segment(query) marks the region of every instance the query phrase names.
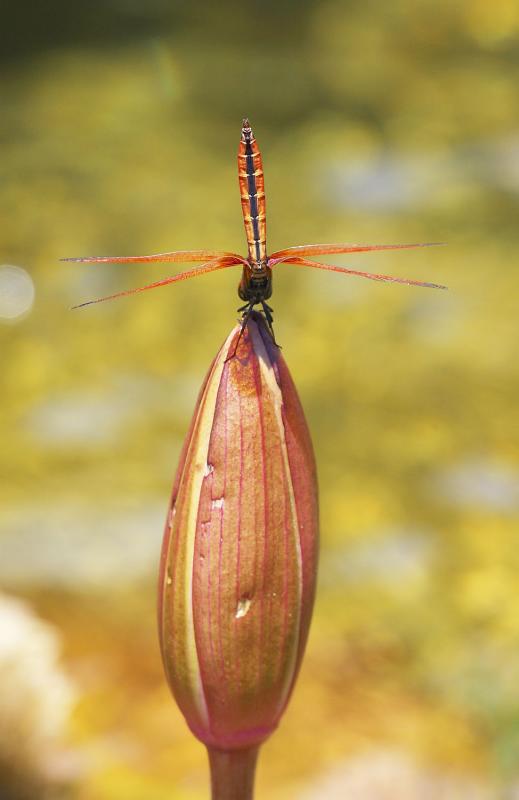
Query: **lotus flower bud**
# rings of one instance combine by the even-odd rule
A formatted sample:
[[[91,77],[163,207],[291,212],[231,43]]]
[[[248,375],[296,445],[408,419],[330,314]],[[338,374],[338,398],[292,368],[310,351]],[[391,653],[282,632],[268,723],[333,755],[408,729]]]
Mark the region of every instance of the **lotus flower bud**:
[[[215,359],[203,384],[180,460],[164,536],[159,587],[159,623],[162,654],[167,680],[192,732],[212,750],[230,751],[256,747],[275,729],[290,697],[305,647],[313,605],[317,563],[318,512],[315,464],[309,433],[297,393],[280,351],[273,343],[260,314],[252,314],[240,340],[240,325],[231,332]]]

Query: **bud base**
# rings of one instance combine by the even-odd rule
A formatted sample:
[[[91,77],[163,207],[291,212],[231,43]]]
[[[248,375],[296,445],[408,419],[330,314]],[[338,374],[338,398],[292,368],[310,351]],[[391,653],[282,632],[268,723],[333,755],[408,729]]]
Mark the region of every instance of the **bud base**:
[[[259,746],[244,749],[227,751],[208,747],[207,749],[209,758],[211,777],[211,800],[253,800],[253,795],[256,764],[259,751]]]

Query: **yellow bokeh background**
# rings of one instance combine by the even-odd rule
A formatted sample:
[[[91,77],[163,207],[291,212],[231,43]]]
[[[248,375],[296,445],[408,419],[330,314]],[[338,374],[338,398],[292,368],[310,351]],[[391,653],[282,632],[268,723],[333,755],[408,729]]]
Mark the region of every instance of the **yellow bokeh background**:
[[[262,750],[257,798],[402,800],[429,795],[447,800],[513,797],[519,792],[519,564],[518,277],[515,254],[519,237],[519,9],[513,0],[441,1],[272,0],[214,3],[111,0],[80,5],[51,0],[28,17],[20,4],[6,12],[0,91],[2,97],[0,274],[1,434],[0,795],[5,800],[199,800],[208,794],[204,749],[193,739],[165,686],[156,639],[155,582],[162,527],[179,451],[206,368],[237,317],[239,269],[74,312],[73,304],[167,276],[172,265],[84,265],[59,262],[60,257],[95,254],[137,254],[195,247],[245,251],[237,182],[236,155],[242,116],[249,115],[264,159],[269,248],[316,242],[447,242],[447,247],[335,258],[345,266],[448,284],[447,293],[283,266],[275,270],[275,329],[304,405],[314,439],[321,489],[322,557],[314,621],[300,680],[279,730]]]

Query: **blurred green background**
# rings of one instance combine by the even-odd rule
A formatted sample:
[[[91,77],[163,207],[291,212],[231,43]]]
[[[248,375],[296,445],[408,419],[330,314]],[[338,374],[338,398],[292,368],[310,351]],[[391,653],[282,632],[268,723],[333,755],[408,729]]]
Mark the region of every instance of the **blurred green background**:
[[[346,266],[449,284],[448,294],[283,266],[275,274],[276,332],[302,398],[314,439],[321,485],[322,553],[319,593],[306,659],[289,711],[259,761],[258,798],[404,800],[419,798],[519,798],[519,552],[517,271],[513,262],[519,236],[519,7],[514,0],[397,0],[389,5],[371,0],[264,0],[188,3],[177,0],[93,0],[87,4],[49,0],[30,9],[14,3],[4,13],[0,82],[2,113],[0,296],[1,465],[0,740],[1,800],[200,800],[208,795],[204,750],[190,735],[164,683],[155,632],[155,580],[163,521],[180,447],[205,370],[236,318],[238,269],[72,313],[74,303],[167,276],[171,266],[59,264],[59,257],[94,254],[135,254],[196,247],[246,251],[237,184],[236,156],[242,116],[249,115],[265,160],[269,249],[311,242],[447,241],[445,249],[337,258]]]

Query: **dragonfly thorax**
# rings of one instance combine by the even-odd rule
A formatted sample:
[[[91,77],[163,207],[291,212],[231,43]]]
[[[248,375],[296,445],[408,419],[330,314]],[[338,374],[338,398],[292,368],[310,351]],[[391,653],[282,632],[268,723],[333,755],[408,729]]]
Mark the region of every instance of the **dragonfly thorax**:
[[[270,297],[272,293],[272,273],[266,262],[252,262],[250,260],[243,270],[242,277],[238,289],[238,293],[241,299],[249,302],[260,303]]]

